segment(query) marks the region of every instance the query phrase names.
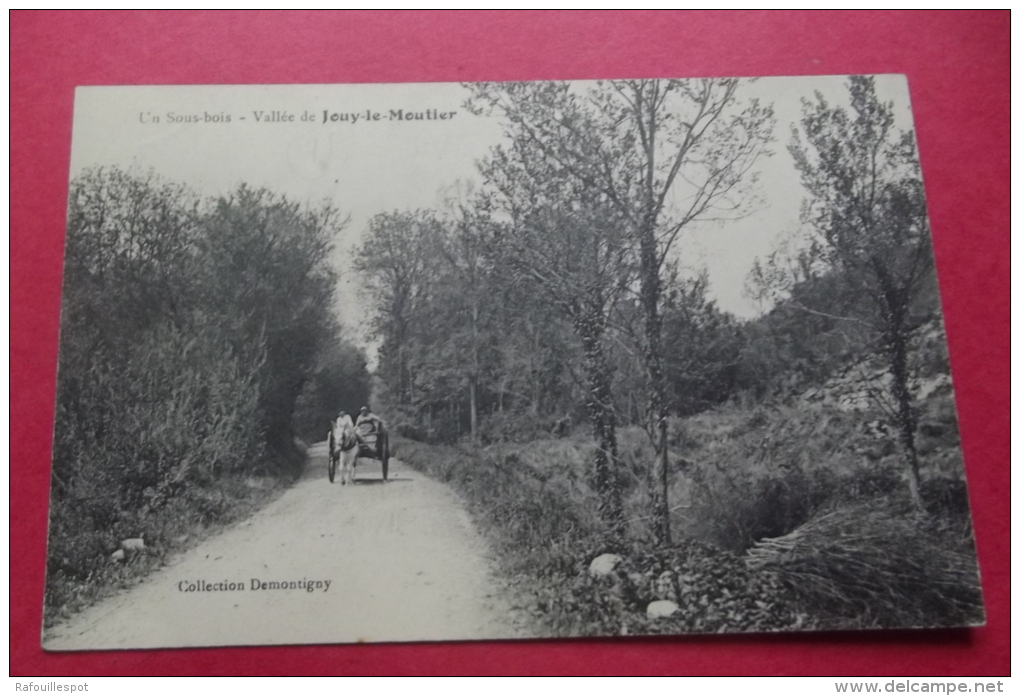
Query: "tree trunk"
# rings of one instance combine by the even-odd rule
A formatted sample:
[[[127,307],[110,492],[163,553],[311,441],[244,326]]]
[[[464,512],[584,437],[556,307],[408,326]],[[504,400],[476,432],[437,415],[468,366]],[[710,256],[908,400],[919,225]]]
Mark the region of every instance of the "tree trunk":
[[[883,321],[883,348],[887,358],[892,379],[891,392],[894,404],[893,420],[899,432],[899,439],[907,467],[907,483],[912,502],[918,510],[924,509],[920,493],[920,467],[915,440],[917,420],[909,385],[909,366],[908,362],[909,342],[908,319],[910,295],[908,289],[897,286],[891,275],[877,258],[872,264],[880,281],[879,305]]]
[[[539,342],[536,334],[536,336],[533,342],[533,347],[530,360],[531,373],[532,401],[530,411],[532,415],[536,416],[540,413],[541,403],[541,373],[540,368],[536,363],[535,356],[539,355]]]
[[[661,292],[661,281],[658,270],[658,251],[653,224],[648,222],[641,234],[641,303],[644,314],[645,352],[645,362],[649,380],[648,427],[655,453],[650,480],[653,534],[658,545],[663,546],[671,543],[668,494],[668,412],[662,360],[661,334],[662,320],[659,311],[659,303]]]
[[[915,440],[917,425],[917,416],[912,401],[909,385],[908,352],[908,337],[905,324],[905,310],[898,311],[894,310],[890,312],[891,324],[885,338],[892,380],[891,390],[895,408],[894,420],[899,432],[900,443],[907,466],[907,483],[912,502],[918,510],[924,509],[920,491],[920,466]]]
[[[470,412],[469,416],[470,420],[470,433],[472,440],[477,440],[478,436],[477,431],[478,412],[477,407],[477,378],[473,373],[469,379],[469,402]]]
[[[595,462],[595,486],[599,501],[599,516],[607,526],[611,542],[622,541],[624,528],[621,494],[618,473],[619,462],[615,412],[612,406],[612,384],[610,370],[603,348],[604,322],[602,317],[589,314],[577,322],[584,349],[585,367],[589,392],[586,407],[597,446]]]
[[[472,357],[471,375],[469,379],[470,401],[470,432],[473,442],[478,440],[478,414],[477,397],[478,377],[480,369],[478,325],[479,317],[479,309],[477,296],[473,299],[471,309]]]

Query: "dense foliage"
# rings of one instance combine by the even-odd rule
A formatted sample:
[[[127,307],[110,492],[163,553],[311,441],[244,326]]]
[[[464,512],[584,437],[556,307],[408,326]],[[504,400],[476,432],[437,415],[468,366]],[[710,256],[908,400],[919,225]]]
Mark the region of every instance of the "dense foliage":
[[[342,222],[331,208],[306,209],[270,192],[241,186],[231,195],[204,202],[184,187],[150,176],[111,168],[85,171],[71,183],[54,452],[47,604],[53,610],[111,572],[109,556],[124,538],[142,538],[152,554],[162,552],[191,525],[223,521],[247,506],[244,500],[271,484],[243,485],[244,480],[288,478],[299,471],[303,456],[295,442],[295,408],[304,392],[305,416],[324,431],[326,420],[314,394],[324,389],[353,390],[361,400],[367,390],[367,369],[357,350],[324,352],[341,340],[330,312],[336,277],[328,262],[333,236]]]

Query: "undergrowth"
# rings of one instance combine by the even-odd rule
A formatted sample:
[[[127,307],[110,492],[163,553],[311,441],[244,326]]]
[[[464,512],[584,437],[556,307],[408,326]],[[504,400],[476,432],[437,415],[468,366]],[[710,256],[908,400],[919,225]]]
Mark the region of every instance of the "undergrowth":
[[[762,408],[732,406],[672,423],[672,545],[662,549],[651,546],[648,483],[652,453],[644,434],[635,428],[620,430],[620,478],[627,521],[626,538],[612,544],[599,518],[590,472],[594,446],[582,436],[520,444],[433,446],[399,438],[396,455],[412,466],[455,487],[464,498],[543,633],[562,636],[587,635],[975,625],[984,620],[956,427],[951,411],[935,400],[924,406],[918,448],[925,453],[922,491],[927,510],[918,513],[909,506],[895,442],[872,412],[845,412],[823,405]],[[602,576],[588,572],[593,559],[607,552],[621,557],[613,571]],[[678,609],[669,617],[649,618],[644,610],[655,600],[673,601]]]
[[[130,586],[167,562],[171,555],[191,547],[214,532],[248,516],[278,496],[288,484],[285,480],[270,476],[226,475],[207,488],[189,488],[165,502],[158,511],[146,510],[135,512],[120,510],[105,524],[95,518],[94,509],[75,499],[54,500],[51,505],[44,625],[50,626],[120,589]],[[124,539],[143,539],[144,549],[128,551],[120,561],[113,558]]]

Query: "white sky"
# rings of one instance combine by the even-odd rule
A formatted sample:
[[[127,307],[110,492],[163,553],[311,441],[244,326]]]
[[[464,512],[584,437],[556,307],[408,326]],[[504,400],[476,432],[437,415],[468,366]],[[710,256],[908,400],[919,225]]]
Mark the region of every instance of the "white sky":
[[[444,192],[459,181],[477,179],[475,164],[501,137],[502,127],[496,118],[474,116],[462,108],[467,92],[456,83],[370,85],[82,87],[77,89],[71,163],[71,177],[88,167],[108,165],[149,170],[210,196],[229,193],[242,182],[281,193],[296,201],[314,204],[329,199],[352,220],[337,241],[337,264],[342,276],[339,292],[341,318],[349,325],[356,323],[356,279],[349,265],[350,249],[360,241],[372,216],[383,211],[440,207]],[[837,77],[764,78],[742,87],[742,93],[773,105],[776,116],[774,155],[760,164],[763,207],[743,220],[685,232],[681,253],[685,266],[708,269],[713,294],[721,308],[747,318],[758,310],[743,294],[744,280],[755,258],[771,253],[782,236],[797,228],[802,190],[786,147],[790,139],[789,125],[801,117],[801,100],[819,90],[833,103],[847,104],[845,78]],[[880,98],[896,102],[901,127],[912,128],[905,77],[881,76],[877,82]],[[391,109],[420,112],[430,109],[456,114],[448,120],[393,121],[386,118]],[[291,113],[294,122],[258,122],[255,111]],[[358,122],[322,122],[324,113],[361,113]],[[171,123],[171,116],[198,116],[199,123]],[[230,122],[206,122],[206,116],[230,116]],[[380,121],[366,122],[365,111],[381,113]],[[314,121],[300,120],[307,111]]]

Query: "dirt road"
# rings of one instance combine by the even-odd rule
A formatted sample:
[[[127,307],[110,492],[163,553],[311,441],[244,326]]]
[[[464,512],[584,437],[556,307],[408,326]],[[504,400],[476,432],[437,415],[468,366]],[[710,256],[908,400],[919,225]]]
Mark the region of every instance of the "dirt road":
[[[44,633],[43,648],[53,650],[320,643],[526,637],[494,582],[484,544],[472,526],[460,500],[447,488],[391,459],[389,483],[382,483],[379,462],[361,460],[355,486],[327,483],[324,445],[317,445],[304,478],[264,510],[184,554],[136,587],[93,607]]]

